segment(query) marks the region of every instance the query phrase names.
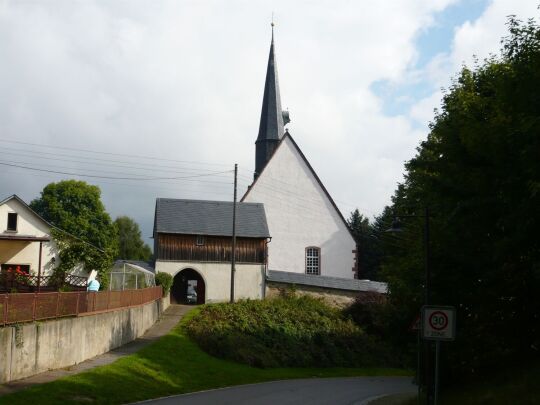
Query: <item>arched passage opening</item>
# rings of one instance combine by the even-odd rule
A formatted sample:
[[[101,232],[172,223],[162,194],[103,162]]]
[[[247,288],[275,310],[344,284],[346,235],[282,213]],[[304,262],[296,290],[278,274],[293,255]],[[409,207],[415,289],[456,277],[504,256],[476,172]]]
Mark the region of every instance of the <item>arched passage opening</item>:
[[[173,284],[171,288],[171,301],[180,304],[205,304],[205,282],[201,275],[193,269],[189,268],[181,271],[174,276]]]

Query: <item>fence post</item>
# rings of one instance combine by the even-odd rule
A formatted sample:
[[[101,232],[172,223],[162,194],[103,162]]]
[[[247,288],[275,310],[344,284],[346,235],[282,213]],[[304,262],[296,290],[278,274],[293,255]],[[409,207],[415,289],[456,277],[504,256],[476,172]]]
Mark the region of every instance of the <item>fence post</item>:
[[[32,317],[32,321],[35,321],[36,319],[36,315],[37,297],[37,293],[34,293],[33,296],[33,300]]]
[[[112,291],[108,290],[107,293],[107,310],[111,309],[110,308],[110,292]]]
[[[8,316],[9,311],[8,313],[9,297],[7,293],[5,296],[4,312],[3,317],[3,322],[4,326],[7,324]]]
[[[56,309],[55,313],[55,317],[58,318],[59,303],[60,299],[60,294],[62,293],[58,292],[55,294],[57,294]]]
[[[80,291],[78,291],[77,293],[77,297],[76,312],[77,317],[79,313],[80,294]]]

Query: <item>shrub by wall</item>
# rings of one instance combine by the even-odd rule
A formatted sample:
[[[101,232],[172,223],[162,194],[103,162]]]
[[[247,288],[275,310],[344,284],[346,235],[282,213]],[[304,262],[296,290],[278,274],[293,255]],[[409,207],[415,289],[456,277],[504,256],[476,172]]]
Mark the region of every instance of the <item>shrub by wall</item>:
[[[203,306],[198,314],[192,318],[186,327],[189,336],[204,350],[213,355],[259,367],[274,367],[297,366],[301,367],[320,366],[387,366],[396,365],[389,352],[376,338],[368,335],[350,319],[346,319],[339,310],[329,307],[321,301],[307,296],[288,296],[264,301],[243,301],[232,304],[216,304]]]
[[[163,289],[163,294],[165,295],[169,294],[170,289],[173,283],[173,276],[168,273],[162,272],[158,272],[155,277],[156,285],[161,285]]]

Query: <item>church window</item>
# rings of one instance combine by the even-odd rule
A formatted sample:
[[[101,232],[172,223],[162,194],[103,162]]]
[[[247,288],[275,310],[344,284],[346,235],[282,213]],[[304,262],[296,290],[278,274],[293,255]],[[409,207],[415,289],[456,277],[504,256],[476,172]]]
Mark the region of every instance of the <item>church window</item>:
[[[203,235],[198,235],[196,238],[196,245],[199,246],[203,246],[205,242],[205,239]]]
[[[306,274],[315,275],[320,275],[320,248],[316,247],[307,247],[306,250]]]

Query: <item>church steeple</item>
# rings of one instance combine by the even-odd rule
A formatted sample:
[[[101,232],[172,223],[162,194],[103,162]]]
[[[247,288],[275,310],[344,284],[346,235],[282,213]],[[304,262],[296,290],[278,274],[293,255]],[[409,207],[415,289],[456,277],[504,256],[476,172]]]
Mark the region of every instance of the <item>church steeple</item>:
[[[260,124],[258,136],[256,141],[255,178],[260,174],[273,153],[284,133],[284,125],[289,122],[288,113],[282,111],[274,46],[274,34],[273,30],[274,24],[272,21],[272,37],[267,68]]]

